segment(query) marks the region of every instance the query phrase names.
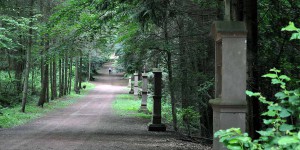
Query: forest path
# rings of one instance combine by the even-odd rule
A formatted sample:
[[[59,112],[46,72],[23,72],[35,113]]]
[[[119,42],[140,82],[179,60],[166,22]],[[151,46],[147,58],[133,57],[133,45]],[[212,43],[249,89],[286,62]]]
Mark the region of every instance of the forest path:
[[[111,67],[111,63],[106,63],[100,72],[100,76],[95,76],[95,81],[93,82],[96,86],[96,88],[89,92],[89,94],[83,97],[77,102],[66,108],[49,113],[43,117],[21,126],[16,127],[9,129],[0,129],[0,150],[150,150],[154,149],[157,150],[162,149],[171,150],[176,149],[180,150],[185,149],[206,149],[208,148],[197,144],[174,139],[176,138],[172,132],[147,132],[147,124],[151,121],[149,120],[120,116],[113,112],[112,107],[112,103],[116,94],[125,93],[129,93],[126,89],[127,81],[122,79],[122,75],[118,74],[113,71],[113,75],[108,75],[108,68]]]

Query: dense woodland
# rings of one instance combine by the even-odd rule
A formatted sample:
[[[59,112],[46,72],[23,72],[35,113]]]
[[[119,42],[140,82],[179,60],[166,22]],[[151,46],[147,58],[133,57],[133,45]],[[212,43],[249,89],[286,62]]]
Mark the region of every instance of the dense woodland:
[[[37,105],[42,107],[45,103],[68,94],[72,89],[78,93],[82,87],[81,82],[92,79],[92,76],[103,63],[108,61],[110,55],[114,53],[120,57],[114,65],[119,71],[125,71],[128,76],[136,71],[142,73],[145,67],[147,72],[151,72],[151,68],[162,68],[164,85],[163,98],[164,109],[174,130],[189,136],[212,139],[212,110],[208,101],[214,97],[214,42],[210,32],[213,21],[223,20],[224,8],[223,1],[213,0],[119,0],[0,0],[0,103],[1,107],[10,107],[16,105],[22,105],[22,112],[26,111],[26,103],[38,97]],[[300,27],[300,1],[290,0],[234,0],[233,2],[236,7],[232,20],[243,21],[247,24],[248,36],[248,74],[247,89],[262,92],[265,96],[272,97],[279,88],[270,85],[269,80],[262,78],[271,68],[275,67],[293,79],[290,87],[294,88],[299,87],[299,80],[300,52],[299,41],[290,41],[291,33],[280,31],[292,21]],[[258,136],[255,131],[264,128],[260,114],[267,108],[254,98],[248,98],[248,131],[253,138]]]

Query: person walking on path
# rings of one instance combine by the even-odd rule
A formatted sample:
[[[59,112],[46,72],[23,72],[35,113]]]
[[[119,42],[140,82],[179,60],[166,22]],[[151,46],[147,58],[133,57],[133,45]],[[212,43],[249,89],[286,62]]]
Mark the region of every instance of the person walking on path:
[[[112,70],[112,68],[109,68],[109,76],[111,74]]]

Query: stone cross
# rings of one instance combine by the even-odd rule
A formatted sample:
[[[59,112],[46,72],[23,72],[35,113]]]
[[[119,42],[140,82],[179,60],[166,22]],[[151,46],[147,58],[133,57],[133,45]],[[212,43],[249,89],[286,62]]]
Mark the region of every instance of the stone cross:
[[[147,73],[143,73],[142,76],[143,80],[141,81],[143,81],[142,92],[142,99],[141,104],[140,111],[146,112],[148,111],[147,106],[147,100],[148,94],[147,96],[148,92],[148,84]]]
[[[138,72],[134,73],[134,96],[138,96],[138,73],[136,73]]]
[[[162,85],[161,87],[162,81],[162,71],[159,69],[155,68],[153,69],[154,77],[154,90],[153,103],[153,107],[152,122],[148,127],[148,131],[166,131],[166,127],[165,125],[161,123],[161,101]]]

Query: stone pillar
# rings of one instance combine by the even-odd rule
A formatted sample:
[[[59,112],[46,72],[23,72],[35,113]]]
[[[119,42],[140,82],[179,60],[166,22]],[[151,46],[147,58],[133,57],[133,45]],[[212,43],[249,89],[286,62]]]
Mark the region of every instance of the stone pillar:
[[[247,37],[246,26],[243,22],[223,21],[214,22],[212,33],[214,35],[215,43],[215,99],[209,101],[213,109],[213,131],[215,132],[221,129],[226,129],[234,127],[241,128],[241,131],[245,132],[246,124],[246,110],[247,106],[246,97],[245,90],[246,92],[246,76],[247,78],[246,69],[246,53]],[[215,138],[213,144],[213,150],[221,150],[226,149],[219,140]]]
[[[132,76],[130,76],[129,79],[129,84],[128,85],[130,88],[129,94],[134,94],[132,83]]]
[[[132,76],[128,77],[128,87],[131,87],[131,77]]]
[[[134,73],[134,96],[138,96],[138,73]]]
[[[147,105],[147,100],[148,94],[147,96],[148,92],[148,81],[147,77],[148,77],[147,73],[143,73],[142,76],[143,80],[141,81],[143,81],[142,92],[142,99],[141,104],[140,111],[144,112],[148,112]]]
[[[153,107],[152,122],[148,127],[148,131],[166,131],[166,127],[165,125],[161,123],[161,101],[162,85],[161,87],[162,81],[162,73],[160,69],[155,68],[153,69],[154,77],[154,90],[153,103]]]

